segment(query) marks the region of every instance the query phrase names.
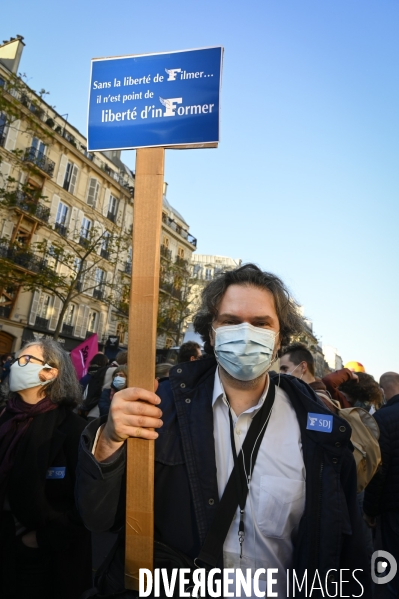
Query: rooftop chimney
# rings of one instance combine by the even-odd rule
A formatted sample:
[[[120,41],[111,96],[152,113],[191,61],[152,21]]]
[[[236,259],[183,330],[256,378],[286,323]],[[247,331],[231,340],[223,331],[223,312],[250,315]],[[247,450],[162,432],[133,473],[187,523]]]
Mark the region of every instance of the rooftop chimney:
[[[15,74],[18,74],[19,65],[22,54],[23,48],[26,45],[23,41],[23,36],[17,35],[16,38],[12,38],[8,41],[3,41],[3,43],[0,47],[0,63],[4,66],[11,72]]]

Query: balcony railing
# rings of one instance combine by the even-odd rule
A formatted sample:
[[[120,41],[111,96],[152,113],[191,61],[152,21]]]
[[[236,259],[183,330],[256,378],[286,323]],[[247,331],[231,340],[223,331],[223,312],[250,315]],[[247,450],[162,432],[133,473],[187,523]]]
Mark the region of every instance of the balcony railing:
[[[164,212],[162,218],[163,223],[164,223],[192,245],[196,248],[197,242],[196,237],[194,237],[186,230],[173,219],[167,216]]]
[[[165,281],[160,281],[160,289],[164,291],[169,294],[176,299],[181,299],[182,295],[182,291],[181,290],[174,287],[173,283],[163,282]]]
[[[7,318],[9,318],[11,311],[11,306],[7,305],[5,306],[1,306],[0,304],[0,317]]]
[[[81,235],[79,239],[79,243],[82,247],[87,248],[89,244],[89,240],[84,236]]]
[[[17,247],[6,244],[0,244],[0,258],[5,259],[11,261],[14,265],[25,269],[31,272],[40,272],[43,268],[47,267],[47,261],[43,259],[39,259],[33,255],[30,251],[22,250]]]
[[[68,335],[73,335],[73,331],[74,327],[71,325],[66,324],[64,323],[62,327],[62,333]]]
[[[116,217],[116,215],[112,212],[108,212],[107,217],[111,222],[115,223]]]
[[[55,163],[44,155],[41,151],[40,153],[37,148],[32,146],[26,150],[24,157],[24,161],[30,162],[36,166],[42,171],[51,177],[54,173]]]
[[[103,299],[103,294],[104,296],[103,290],[99,289],[94,289],[93,293],[93,297],[96,299],[101,300]]]
[[[169,260],[170,260],[172,256],[172,252],[168,248],[163,245],[161,245],[161,256]]]
[[[176,265],[182,268],[188,268],[188,261],[184,259],[179,256],[176,256],[175,261]]]
[[[130,261],[128,261],[125,263],[124,272],[127,274],[131,275],[132,271],[132,262]]]
[[[59,223],[55,223],[55,229],[61,236],[66,237],[67,237],[68,233],[68,231],[67,227],[63,224]]]
[[[48,329],[49,321],[48,319],[40,317],[41,316],[36,316],[35,322],[35,326],[42,329]]]
[[[30,196],[18,189],[15,194],[15,201],[12,202],[11,205],[16,207],[44,222],[48,222],[50,214],[50,208],[42,205],[36,201]]]

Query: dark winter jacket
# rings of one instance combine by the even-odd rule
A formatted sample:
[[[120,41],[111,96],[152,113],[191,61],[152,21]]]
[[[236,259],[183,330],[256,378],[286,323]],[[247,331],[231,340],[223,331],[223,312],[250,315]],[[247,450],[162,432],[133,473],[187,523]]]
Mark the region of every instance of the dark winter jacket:
[[[11,556],[15,535],[14,521],[11,513],[27,531],[36,531],[37,543],[50,561],[48,576],[52,578],[52,583],[57,599],[77,599],[83,591],[89,587],[91,582],[91,545],[90,534],[84,527],[75,505],[74,497],[75,475],[78,453],[79,439],[86,422],[69,409],[62,407],[36,416],[19,443],[7,492],[11,512],[3,511],[0,515],[2,531],[0,535],[0,543],[3,555]],[[6,411],[0,418],[0,423],[9,416]]]
[[[370,516],[375,516],[385,512],[399,512],[399,395],[395,395],[381,408],[374,413],[373,416],[377,422],[380,429],[380,436],[379,440],[381,451],[382,462],[381,466],[369,484],[366,488],[363,508],[365,513]]]
[[[162,400],[163,424],[155,444],[155,538],[193,558],[197,556],[216,511],[219,502],[215,456],[212,399],[216,361],[212,358],[179,364],[171,370],[170,379],[159,386],[157,393]],[[369,571],[364,555],[362,531],[356,499],[356,467],[350,447],[350,428],[347,423],[327,410],[307,384],[293,377],[278,375],[273,379],[288,395],[295,409],[301,431],[304,462],[306,469],[306,508],[300,523],[294,554],[294,567],[298,576],[302,578],[306,569],[309,577],[316,568],[324,579],[329,569],[359,568],[364,571],[357,574],[365,587],[364,598],[369,597]],[[87,427],[82,436],[77,477],[77,501],[79,510],[87,527],[96,532],[115,529],[124,525],[125,467],[125,451],[120,449],[112,463],[99,464],[90,451],[100,422],[96,421]],[[330,434],[307,429],[308,412],[328,415],[333,418],[333,429]],[[359,585],[353,582],[344,586],[348,595],[361,593]],[[334,579],[336,573],[328,575]]]

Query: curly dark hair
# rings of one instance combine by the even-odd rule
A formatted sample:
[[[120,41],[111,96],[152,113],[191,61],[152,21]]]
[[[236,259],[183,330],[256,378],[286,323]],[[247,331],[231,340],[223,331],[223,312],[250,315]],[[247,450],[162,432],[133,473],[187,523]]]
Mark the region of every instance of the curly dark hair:
[[[357,372],[358,380],[352,379],[346,381],[339,386],[339,389],[349,396],[353,403],[360,402],[358,403],[379,404],[382,402],[382,395],[381,390],[378,384],[372,376],[368,374],[360,372]]]
[[[280,339],[282,345],[288,345],[291,336],[300,334],[303,330],[303,324],[295,304],[283,282],[275,275],[262,270],[254,264],[249,263],[233,270],[219,273],[203,290],[201,300],[201,305],[193,321],[195,331],[200,334],[204,344],[204,351],[209,354],[213,354],[214,350],[210,343],[210,337],[211,325],[217,315],[220,302],[229,286],[234,285],[251,286],[269,291],[273,296],[280,327]]]

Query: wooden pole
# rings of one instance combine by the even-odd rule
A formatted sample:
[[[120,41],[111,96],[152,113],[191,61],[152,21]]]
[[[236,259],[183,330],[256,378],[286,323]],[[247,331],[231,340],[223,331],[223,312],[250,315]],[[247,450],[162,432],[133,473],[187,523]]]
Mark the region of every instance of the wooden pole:
[[[164,166],[164,148],[147,148],[137,150],[133,228],[133,254],[128,336],[128,385],[154,390],[160,258],[160,240],[162,221],[162,209]],[[127,447],[126,547],[125,572],[125,588],[139,590],[139,568],[153,569],[154,489],[154,441],[133,438],[128,440]]]

